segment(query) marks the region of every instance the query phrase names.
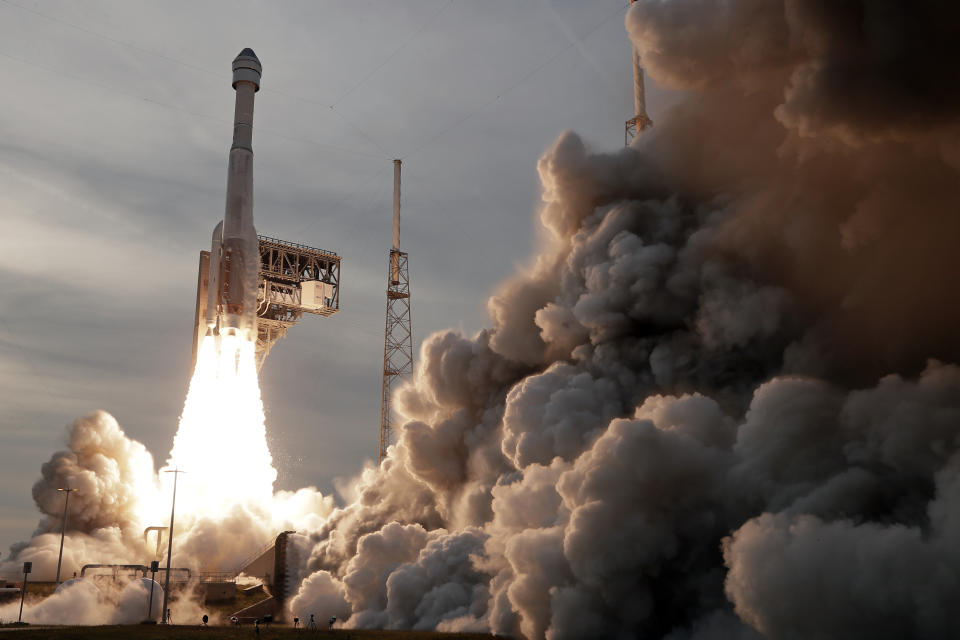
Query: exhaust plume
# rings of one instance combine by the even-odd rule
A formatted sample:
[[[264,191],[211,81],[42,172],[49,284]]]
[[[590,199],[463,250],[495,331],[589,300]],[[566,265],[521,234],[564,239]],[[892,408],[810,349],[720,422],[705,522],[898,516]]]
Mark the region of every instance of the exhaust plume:
[[[960,346],[957,340],[959,275],[953,264],[960,200],[955,9],[936,4],[907,9],[894,2],[639,2],[627,15],[627,28],[652,78],[688,94],[632,146],[616,153],[594,153],[573,133],[564,133],[541,160],[543,247],[527,268],[505,283],[489,302],[492,327],[471,338],[444,331],[424,341],[415,380],[397,395],[405,421],[388,461],[357,481],[357,501],[337,511],[309,538],[312,552],[292,613],[327,607],[348,627],[483,629],[530,638],[645,637],[671,638],[946,637],[958,633],[946,603],[956,594],[957,555],[949,550],[957,519],[946,506],[956,485],[960,406]]]
[[[238,571],[243,560],[285,530],[319,528],[333,508],[333,500],[311,487],[273,492],[276,474],[266,442],[263,412],[253,357],[253,343],[239,344],[226,339],[218,351],[210,337],[203,343],[167,467],[187,467],[190,473],[180,480],[172,566],[202,571]],[[14,545],[0,572],[9,579],[18,579],[21,561],[34,562],[34,580],[53,580],[59,552],[63,497],[56,489],[69,486],[77,490],[68,504],[62,575],[80,572],[85,564],[144,564],[165,558],[166,545],[147,545],[144,528],[168,522],[172,485],[170,474],[157,474],[152,457],[141,444],[128,438],[111,415],[101,411],[75,421],[68,429],[67,450],[55,453],[42,467],[42,478],[34,485],[34,499],[44,516],[31,540]],[[25,608],[26,621],[83,624],[127,623],[143,620],[148,589],[135,580],[122,591],[89,605],[90,589],[76,593],[73,588]],[[202,614],[194,593],[188,588],[171,606],[177,619],[199,619]],[[77,582],[91,587],[93,578]],[[124,580],[110,586],[124,586]]]

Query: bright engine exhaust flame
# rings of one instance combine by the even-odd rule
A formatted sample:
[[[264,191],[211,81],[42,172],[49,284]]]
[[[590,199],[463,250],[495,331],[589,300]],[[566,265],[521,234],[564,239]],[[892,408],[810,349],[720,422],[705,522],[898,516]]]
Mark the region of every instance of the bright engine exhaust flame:
[[[166,469],[178,468],[187,471],[182,489],[177,495],[177,512],[215,518],[225,513],[235,505],[253,503],[265,506],[271,502],[277,473],[267,444],[264,413],[254,356],[255,342],[236,336],[221,336],[219,347],[214,337],[206,336],[199,349],[197,361]],[[172,481],[171,474],[162,474],[164,482]]]

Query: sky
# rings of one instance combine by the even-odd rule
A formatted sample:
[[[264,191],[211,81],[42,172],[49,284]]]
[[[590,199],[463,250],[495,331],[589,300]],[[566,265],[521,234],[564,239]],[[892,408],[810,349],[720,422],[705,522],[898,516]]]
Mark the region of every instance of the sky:
[[[410,2],[84,2],[0,0],[0,221],[0,282],[0,548],[29,537],[38,521],[30,490],[42,463],[63,446],[67,424],[99,408],[107,411],[163,465],[169,452],[189,380],[197,261],[223,211],[233,105],[230,62],[243,47],[253,47],[265,68],[254,117],[255,222],[258,233],[334,251],[342,256],[340,312],[329,318],[306,316],[272,351],[260,375],[269,440],[279,475],[277,488],[317,487],[331,493],[336,479],[355,475],[377,453],[387,258],[391,240],[392,158],[404,159],[401,247],[410,254],[414,350],[429,333],[451,327],[470,335],[487,324],[486,296],[539,246],[535,218],[540,197],[535,162],[563,130],[574,129],[595,149],[615,149],[623,144],[623,121],[632,115],[631,52],[623,24],[626,2],[425,0]],[[673,95],[648,82],[648,110],[655,121]]]

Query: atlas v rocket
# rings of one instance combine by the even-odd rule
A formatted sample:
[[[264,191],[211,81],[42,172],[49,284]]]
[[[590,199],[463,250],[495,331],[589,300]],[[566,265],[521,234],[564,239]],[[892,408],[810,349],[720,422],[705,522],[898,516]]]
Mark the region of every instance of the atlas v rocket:
[[[205,316],[206,334],[215,336],[236,335],[250,339],[256,337],[256,315],[259,260],[258,238],[253,223],[253,164],[252,131],[255,93],[259,90],[262,68],[256,54],[249,48],[245,48],[233,61],[233,74],[232,85],[236,92],[233,140],[229,155],[226,201],[224,218],[214,229],[210,253]]]
[[[259,90],[262,68],[254,52],[246,47],[233,61],[232,85],[235,91],[235,109],[233,139],[229,154],[225,212],[223,219],[214,229],[210,251],[202,250],[199,257],[196,305],[194,318],[193,369],[205,337],[214,337],[219,351],[222,337],[233,336],[255,343],[255,355],[259,369],[271,347],[305,313],[329,317],[339,311],[340,256],[335,253],[273,238],[259,238],[253,224],[253,171],[252,130],[255,94]],[[284,266],[290,261],[297,265],[294,271]]]

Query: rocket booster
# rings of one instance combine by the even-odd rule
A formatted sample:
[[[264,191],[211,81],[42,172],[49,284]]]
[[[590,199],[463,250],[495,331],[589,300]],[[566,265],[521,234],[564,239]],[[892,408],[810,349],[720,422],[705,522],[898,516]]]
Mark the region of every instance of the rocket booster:
[[[209,265],[209,282],[205,321],[208,335],[238,335],[252,340],[256,334],[256,314],[259,259],[258,239],[253,223],[253,167],[252,130],[255,93],[259,90],[262,67],[254,52],[246,47],[233,61],[233,87],[236,93],[233,140],[229,155],[225,212],[223,220],[214,228]]]

